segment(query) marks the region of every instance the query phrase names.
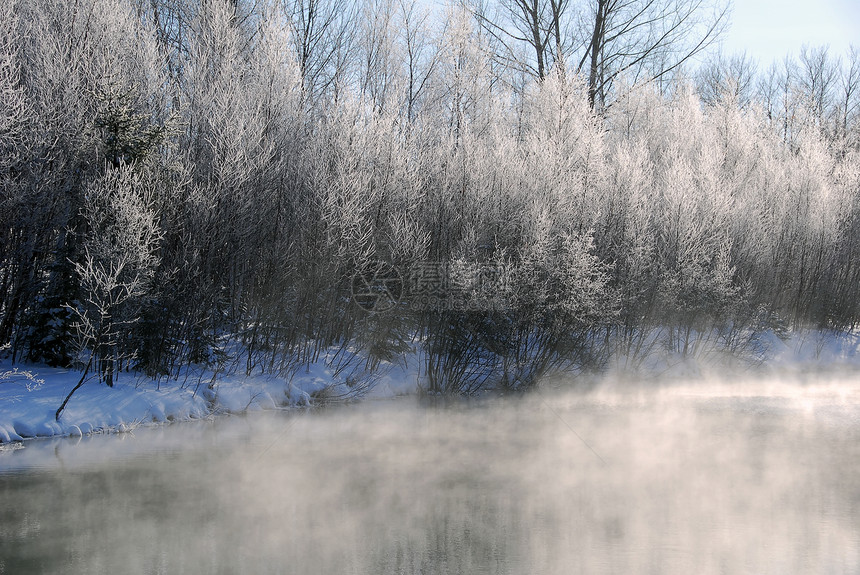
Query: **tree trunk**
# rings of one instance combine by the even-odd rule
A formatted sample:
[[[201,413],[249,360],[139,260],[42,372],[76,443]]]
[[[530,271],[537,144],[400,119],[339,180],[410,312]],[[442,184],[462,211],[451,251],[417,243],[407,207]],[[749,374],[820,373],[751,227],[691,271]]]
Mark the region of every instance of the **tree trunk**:
[[[71,390],[55,413],[55,421],[59,421],[60,416],[68,402],[72,396],[83,384],[86,380],[89,371],[92,365],[93,359],[93,355],[91,354],[87,365],[83,374],[81,378],[74,388]]]

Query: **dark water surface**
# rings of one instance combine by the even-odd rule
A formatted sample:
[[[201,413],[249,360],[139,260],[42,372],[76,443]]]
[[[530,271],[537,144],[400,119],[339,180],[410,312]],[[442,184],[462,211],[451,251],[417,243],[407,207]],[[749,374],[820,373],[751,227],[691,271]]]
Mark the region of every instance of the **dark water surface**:
[[[229,573],[374,574],[617,574],[860,573],[860,384],[847,382],[809,386],[751,384],[678,386],[660,391],[601,391],[585,394],[547,389],[521,398],[431,403],[413,398],[340,407],[316,412],[271,412],[145,429],[122,435],[28,442],[23,450],[0,452],[0,573],[173,574]]]

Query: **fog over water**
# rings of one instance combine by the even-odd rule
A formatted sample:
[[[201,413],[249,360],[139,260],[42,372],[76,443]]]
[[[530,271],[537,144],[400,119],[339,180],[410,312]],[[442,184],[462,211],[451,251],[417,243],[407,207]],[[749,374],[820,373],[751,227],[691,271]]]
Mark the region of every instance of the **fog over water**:
[[[650,573],[857,573],[860,569],[860,387],[855,376],[815,383],[741,381],[648,387],[603,386],[586,393],[546,386],[522,397],[473,400],[422,400],[410,398],[337,407],[311,412],[272,412],[137,430],[133,434],[28,442],[24,449],[0,453],[0,573],[489,573],[493,574]]]

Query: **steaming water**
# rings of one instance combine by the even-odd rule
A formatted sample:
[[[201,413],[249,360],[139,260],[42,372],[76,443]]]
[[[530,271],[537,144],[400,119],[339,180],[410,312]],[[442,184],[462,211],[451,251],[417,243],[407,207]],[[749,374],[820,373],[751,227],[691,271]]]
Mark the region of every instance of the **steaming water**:
[[[430,404],[413,399],[340,407],[312,413],[273,412],[136,431],[132,434],[28,443],[24,449],[0,454],[0,573],[251,573],[364,574],[411,573],[516,574],[635,573],[673,574],[744,573],[860,573],[860,385],[820,386],[689,386],[653,392],[629,391],[580,394],[548,390],[518,398]]]

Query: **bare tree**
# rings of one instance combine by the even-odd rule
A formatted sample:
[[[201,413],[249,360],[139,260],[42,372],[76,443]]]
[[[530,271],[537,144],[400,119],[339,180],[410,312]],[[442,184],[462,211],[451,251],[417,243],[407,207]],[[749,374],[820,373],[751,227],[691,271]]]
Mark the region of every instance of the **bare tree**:
[[[713,105],[729,97],[741,108],[746,108],[753,99],[757,69],[756,63],[744,52],[727,58],[722,53],[718,53],[707,60],[697,71],[696,80],[699,95],[706,104]]]
[[[571,34],[570,0],[500,0],[497,5],[478,2],[474,8],[475,14],[480,24],[494,39],[496,46],[496,57],[509,66],[526,70],[539,80],[545,78],[551,69],[558,64],[562,65],[574,43]],[[519,50],[519,46],[526,46],[526,54]]]
[[[798,126],[803,116],[797,83],[798,71],[796,62],[787,56],[781,63],[773,63],[759,79],[757,87],[757,98],[764,108],[771,127],[777,131],[785,143],[791,143],[795,138]]]
[[[292,26],[294,49],[301,74],[305,93],[311,103],[316,102],[325,94],[337,94],[337,84],[344,81],[351,61],[359,4],[351,0],[282,0],[281,9],[283,15]]]
[[[837,133],[845,142],[849,146],[857,146],[860,142],[860,122],[858,122],[858,111],[860,111],[860,50],[851,45],[847,58],[846,64],[842,67],[839,80],[837,109]]]
[[[715,42],[728,23],[729,7],[728,3],[703,0],[592,0],[590,12],[583,16],[582,25],[585,41],[575,70],[588,77],[589,99],[592,107],[600,107],[605,104],[614,81],[622,74],[629,75],[635,80],[657,80],[676,70],[693,57]]]
[[[372,103],[373,109],[380,111],[385,109],[393,93],[399,92],[398,86],[402,70],[398,65],[397,50],[399,46],[396,41],[397,12],[394,0],[371,0],[363,3],[360,21],[360,31],[356,43],[357,52],[359,59],[359,90]]]
[[[405,102],[407,120],[411,122],[415,117],[419,104],[424,97],[429,80],[433,75],[439,63],[440,53],[438,42],[433,42],[430,37],[429,24],[430,15],[427,10],[420,11],[416,0],[399,0],[401,28],[402,57],[406,75],[405,90]]]
[[[810,112],[822,130],[826,130],[829,118],[833,111],[834,98],[839,78],[840,62],[830,57],[828,48],[824,46],[813,48],[803,46],[800,53],[800,65],[798,71],[798,86],[802,93]]]

